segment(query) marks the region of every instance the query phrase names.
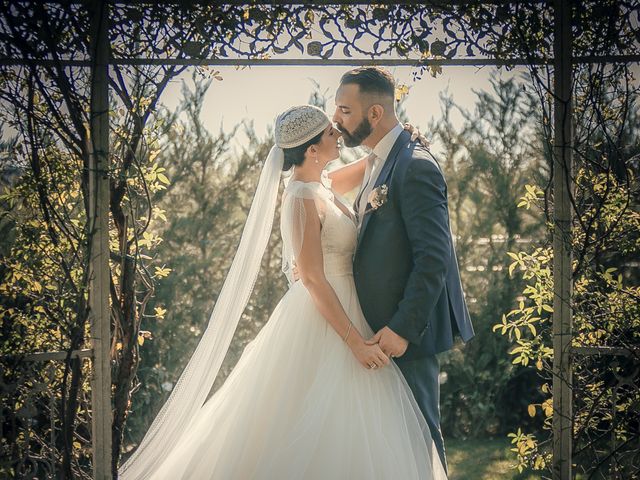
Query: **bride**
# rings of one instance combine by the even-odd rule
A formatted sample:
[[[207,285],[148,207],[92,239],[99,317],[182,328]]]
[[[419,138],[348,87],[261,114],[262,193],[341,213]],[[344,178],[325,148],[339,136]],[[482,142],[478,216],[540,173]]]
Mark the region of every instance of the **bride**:
[[[374,335],[359,307],[352,271],[352,257],[356,246],[357,226],[353,212],[330,187],[331,181],[323,171],[327,163],[339,157],[339,134],[323,111],[309,104],[288,109],[275,120],[275,144],[265,162],[239,248],[205,333],[172,393],[136,451],[118,470],[121,479],[447,479],[428,428],[399,368],[377,346],[364,343]],[[281,232],[283,244],[283,269],[291,285],[262,330],[248,346],[224,384],[210,399],[206,399],[250,294],[272,226],[282,170],[293,170],[281,198]],[[361,182],[362,172],[356,163],[336,172],[334,180],[343,190],[356,176]]]

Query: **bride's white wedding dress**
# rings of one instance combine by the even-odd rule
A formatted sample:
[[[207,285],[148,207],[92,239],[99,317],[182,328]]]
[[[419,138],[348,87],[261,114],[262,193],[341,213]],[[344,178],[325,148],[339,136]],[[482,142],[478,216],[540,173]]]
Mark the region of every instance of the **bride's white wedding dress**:
[[[427,426],[398,367],[392,361],[389,366],[374,370],[365,369],[356,359],[348,347],[319,312],[301,281],[293,283],[273,312],[265,326],[244,351],[237,365],[221,387],[199,410],[170,454],[164,458],[153,478],[205,480],[210,479],[333,479],[414,479],[425,480],[446,478]],[[352,256],[356,247],[357,229],[353,219],[335,204],[333,194],[321,183],[292,181],[286,186],[284,199],[314,198],[322,224],[321,242],[326,276],[355,327],[367,339],[373,334],[360,309],[352,274]]]

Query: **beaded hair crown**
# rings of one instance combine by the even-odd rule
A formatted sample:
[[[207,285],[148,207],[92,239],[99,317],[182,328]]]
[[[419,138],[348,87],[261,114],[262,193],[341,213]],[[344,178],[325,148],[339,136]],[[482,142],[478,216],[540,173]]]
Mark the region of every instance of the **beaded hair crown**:
[[[325,113],[319,108],[312,105],[298,105],[290,108],[278,116],[276,120],[275,131],[275,144],[281,148],[291,148],[299,146],[310,140],[323,131],[331,122]]]

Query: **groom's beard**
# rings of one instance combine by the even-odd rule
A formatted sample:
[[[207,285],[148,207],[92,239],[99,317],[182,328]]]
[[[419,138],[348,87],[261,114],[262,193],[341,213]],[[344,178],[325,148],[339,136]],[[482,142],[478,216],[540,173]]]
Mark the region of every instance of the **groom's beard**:
[[[349,147],[353,147],[360,146],[364,140],[371,134],[372,130],[371,125],[367,118],[364,118],[362,122],[357,126],[353,133],[349,132],[345,129],[338,125],[339,129],[342,134],[342,136],[345,146]]]

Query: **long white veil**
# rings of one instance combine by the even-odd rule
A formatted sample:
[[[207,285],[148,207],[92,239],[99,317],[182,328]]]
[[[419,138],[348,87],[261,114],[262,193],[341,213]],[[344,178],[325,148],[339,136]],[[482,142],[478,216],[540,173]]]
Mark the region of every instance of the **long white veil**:
[[[137,449],[117,471],[120,479],[147,479],[153,474],[163,458],[173,449],[195,413],[201,408],[214,382],[232,339],[242,313],[246,306],[258,275],[262,258],[272,230],[273,221],[284,158],[283,150],[275,145],[270,151],[262,169],[258,185],[236,254],[206,328],[198,345],[165,404],[156,417]]]

